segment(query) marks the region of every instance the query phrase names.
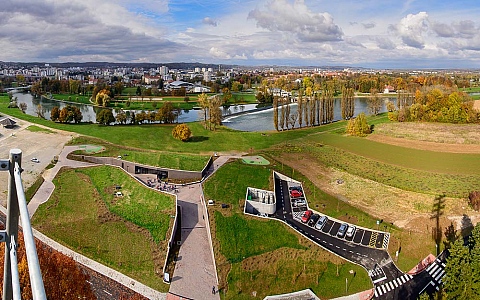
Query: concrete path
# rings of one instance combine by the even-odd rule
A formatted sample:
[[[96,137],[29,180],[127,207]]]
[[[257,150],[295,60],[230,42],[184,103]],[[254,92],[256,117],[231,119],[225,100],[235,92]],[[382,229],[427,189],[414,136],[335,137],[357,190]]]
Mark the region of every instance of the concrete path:
[[[86,149],[84,148],[79,148],[79,146],[65,146],[59,156],[58,161],[55,166],[51,169],[47,170],[42,174],[44,181],[37,192],[32,198],[28,205],[28,209],[30,217],[31,218],[41,204],[46,202],[50,197],[55,187],[52,181],[55,177],[60,169],[65,166],[74,168],[83,167],[93,166],[94,164],[71,160],[67,159],[67,155],[71,152],[78,149]]]
[[[181,245],[172,279],[171,286],[169,291],[173,294],[192,299],[220,299],[219,294],[212,294],[212,288],[217,289],[217,284],[216,271],[214,265],[211,246],[206,225],[204,206],[201,202],[202,188],[200,184],[196,184],[182,187],[177,195],[178,199],[178,203],[181,207]]]
[[[181,240],[182,242],[171,283],[170,292],[174,295],[192,299],[220,299],[218,292],[218,282],[213,254],[213,247],[209,238],[210,233],[208,228],[205,204],[200,201],[203,194],[202,185],[197,183],[192,185],[181,187],[177,195],[178,199],[178,203],[181,207]],[[215,161],[209,171],[209,177],[231,158],[239,158],[236,156],[220,156]],[[212,294],[212,287],[215,287],[217,294]]]

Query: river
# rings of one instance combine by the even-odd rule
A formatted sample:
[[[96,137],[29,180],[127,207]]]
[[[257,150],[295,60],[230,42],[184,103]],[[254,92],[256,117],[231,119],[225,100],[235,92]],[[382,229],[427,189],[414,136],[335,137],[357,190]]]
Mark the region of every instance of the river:
[[[234,105],[222,108],[222,114],[224,117],[224,125],[235,130],[246,131],[267,131],[274,130],[273,119],[273,109],[268,109],[259,111],[255,111],[257,104],[248,104],[246,105]],[[50,100],[45,98],[35,97],[29,93],[14,93],[14,97],[17,97],[18,104],[23,103],[27,103],[27,108],[26,113],[31,115],[36,116],[37,106],[40,104],[44,110],[44,117],[49,120],[52,107],[57,106],[61,109],[68,104],[62,101]],[[83,122],[96,122],[96,113],[101,109],[91,105],[72,103],[69,104],[79,107],[83,116]],[[204,118],[201,110],[182,110],[178,120],[179,123],[200,121]],[[354,114],[355,116],[363,112],[369,115],[367,102],[367,98],[355,98],[355,109]],[[341,99],[336,98],[334,104],[334,120],[341,120]],[[380,112],[386,112],[386,101],[391,101],[396,102],[396,97],[389,97],[387,98],[382,98],[383,104]],[[297,103],[291,104],[291,114],[295,113],[297,109]],[[115,108],[112,113],[116,114]],[[296,125],[298,128],[298,121]],[[228,117],[233,114],[234,116]]]

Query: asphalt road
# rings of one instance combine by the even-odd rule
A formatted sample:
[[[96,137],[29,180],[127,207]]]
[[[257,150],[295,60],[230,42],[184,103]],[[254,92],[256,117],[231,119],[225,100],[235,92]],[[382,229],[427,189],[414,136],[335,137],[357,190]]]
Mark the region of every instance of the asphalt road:
[[[288,182],[275,177],[275,189],[277,202],[276,213],[272,216],[286,223],[310,240],[327,250],[332,252],[349,261],[362,266],[367,270],[374,286],[376,299],[416,299],[419,294],[425,290],[432,291],[440,286],[444,271],[445,255],[440,255],[433,265],[414,276],[404,273],[397,268],[389,254],[382,246],[385,237],[384,233],[359,228],[351,238],[338,238],[336,234],[341,223],[330,220],[319,230],[302,223],[299,219],[294,217],[307,209],[306,206],[302,208],[296,207],[292,210],[288,186]]]

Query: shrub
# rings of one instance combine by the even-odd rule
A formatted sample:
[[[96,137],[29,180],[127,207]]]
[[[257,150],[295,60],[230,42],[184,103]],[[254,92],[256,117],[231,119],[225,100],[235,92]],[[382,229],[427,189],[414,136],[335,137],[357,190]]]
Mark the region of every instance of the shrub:
[[[473,209],[477,210],[478,212],[480,209],[480,191],[472,191],[471,193],[470,191],[468,198],[469,198],[469,202]]]
[[[173,130],[172,131],[172,136],[175,138],[180,140],[184,142],[189,139],[191,135],[191,131],[189,127],[185,124],[181,124],[176,126],[175,126]]]

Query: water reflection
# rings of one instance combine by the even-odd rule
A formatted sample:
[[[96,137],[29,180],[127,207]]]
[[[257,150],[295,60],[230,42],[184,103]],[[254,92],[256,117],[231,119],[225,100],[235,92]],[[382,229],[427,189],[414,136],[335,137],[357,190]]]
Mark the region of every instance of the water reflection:
[[[60,101],[47,99],[40,97],[35,97],[29,93],[16,93],[12,96],[17,97],[18,104],[22,103],[26,103],[27,105],[26,113],[30,115],[37,116],[37,106],[41,105],[44,111],[44,117],[50,120],[52,108],[56,106],[61,109],[69,104],[78,107],[82,113],[83,118],[82,122],[89,122],[96,123],[96,115],[102,108],[84,104],[72,103],[67,103]],[[179,110],[178,121],[179,123],[192,122],[205,119],[202,110],[186,110]],[[255,109],[256,104],[250,104],[248,105],[238,105],[222,107],[222,115],[226,116],[246,109],[251,110]],[[121,111],[119,108],[113,108],[112,111],[114,116]],[[130,110],[137,114],[140,110]]]
[[[273,122],[273,109],[271,108],[266,110],[235,116],[229,117],[224,120],[224,125],[230,128],[243,131],[268,131],[275,130]],[[355,98],[355,107],[354,114],[355,116],[363,112],[368,115],[369,115],[367,100],[366,98]],[[342,120],[341,113],[341,99],[337,98],[334,103],[334,121]],[[380,112],[386,112],[386,105],[387,101],[391,101],[396,104],[396,98],[392,98],[382,98],[382,107]],[[291,107],[291,114],[297,113],[297,104],[294,103],[290,105]],[[298,127],[298,119],[295,125],[295,127]],[[281,114],[281,110],[279,108],[279,115]]]

